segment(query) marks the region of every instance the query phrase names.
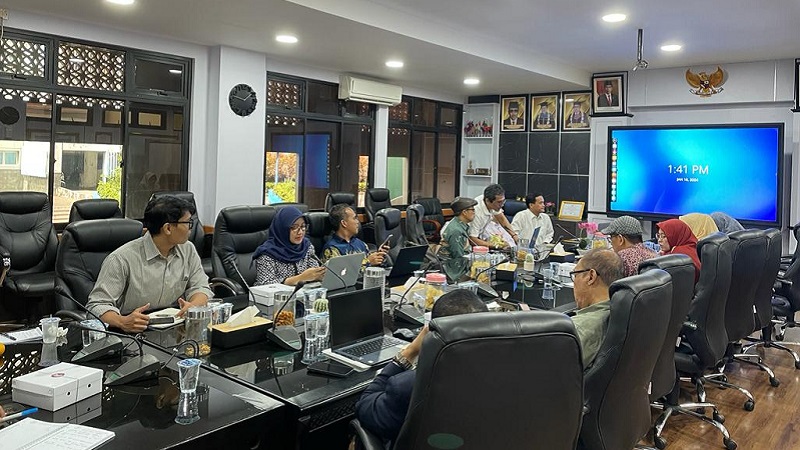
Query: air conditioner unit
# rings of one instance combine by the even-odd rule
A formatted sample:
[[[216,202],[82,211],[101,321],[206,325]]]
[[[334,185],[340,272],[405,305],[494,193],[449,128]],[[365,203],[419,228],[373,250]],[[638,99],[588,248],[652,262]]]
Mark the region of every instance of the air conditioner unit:
[[[400,103],[402,98],[402,87],[387,84],[353,77],[346,75],[341,75],[339,86],[339,99],[357,101],[377,104],[394,106]]]

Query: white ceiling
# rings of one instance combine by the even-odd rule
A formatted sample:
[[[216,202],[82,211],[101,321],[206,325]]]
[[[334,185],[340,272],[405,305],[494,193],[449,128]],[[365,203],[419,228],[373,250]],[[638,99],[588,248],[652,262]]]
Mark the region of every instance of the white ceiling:
[[[100,0],[4,0],[2,6],[10,9],[9,27],[14,27],[15,10],[60,17],[205,45],[226,45],[265,53],[271,58],[339,72],[364,75],[407,86],[454,95],[471,95],[579,89],[589,85],[591,72],[628,70],[636,60],[636,28],[644,28],[644,55],[652,68],[693,66],[800,57],[800,0],[771,0],[760,2],[737,0],[703,2],[689,1],[624,0],[590,2],[577,0],[255,0],[138,0],[131,8],[112,5]],[[628,14],[628,21],[616,24],[603,23],[599,16],[613,11]],[[274,34],[294,33],[301,41],[292,47],[274,42]],[[664,43],[681,43],[684,49],[670,55],[659,50]],[[403,59],[405,67],[399,70],[385,68],[384,61],[391,58]],[[472,88],[461,82],[467,76],[481,78],[481,84]]]

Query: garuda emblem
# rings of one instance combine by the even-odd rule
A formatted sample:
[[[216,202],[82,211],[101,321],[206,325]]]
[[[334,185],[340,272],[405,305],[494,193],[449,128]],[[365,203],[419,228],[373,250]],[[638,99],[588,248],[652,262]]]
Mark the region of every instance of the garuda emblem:
[[[694,73],[688,68],[685,75],[687,83],[695,89],[689,89],[690,93],[703,97],[709,97],[724,90],[720,86],[725,83],[724,76],[724,71],[718,66],[716,71],[710,74],[702,71],[697,74]]]

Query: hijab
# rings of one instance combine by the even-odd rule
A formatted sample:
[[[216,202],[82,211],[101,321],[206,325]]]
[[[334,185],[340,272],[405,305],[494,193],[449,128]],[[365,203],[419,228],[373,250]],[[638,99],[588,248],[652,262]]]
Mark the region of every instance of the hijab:
[[[688,225],[695,237],[699,240],[715,232],[719,231],[715,222],[710,215],[699,213],[690,213],[679,217],[679,219]]]
[[[665,234],[671,248],[668,253],[678,253],[688,255],[692,260],[695,267],[695,282],[698,278],[701,265],[696,249],[697,239],[687,224],[678,219],[671,219],[657,223],[658,228]]]
[[[290,240],[290,228],[297,219],[303,217],[302,212],[294,206],[287,206],[282,208],[278,211],[270,225],[269,232],[269,236],[265,242],[257,248],[253,255],[253,260],[265,254],[278,261],[286,263],[296,263],[305,257],[310,246],[310,240],[305,236],[300,244],[293,244]]]
[[[727,234],[731,233],[731,232],[744,230],[744,227],[735,219],[729,215],[723,212],[712,212],[711,216],[720,231]]]

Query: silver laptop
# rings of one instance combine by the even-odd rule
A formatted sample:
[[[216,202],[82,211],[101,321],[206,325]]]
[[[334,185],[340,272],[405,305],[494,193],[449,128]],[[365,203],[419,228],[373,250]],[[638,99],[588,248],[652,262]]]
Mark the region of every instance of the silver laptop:
[[[327,261],[326,265],[328,269],[325,273],[321,286],[331,291],[351,287],[355,285],[359,276],[362,263],[365,257],[365,253],[354,253],[332,258]]]
[[[380,287],[376,287],[339,294],[329,297],[329,315],[331,348],[333,352],[366,365],[373,366],[385,363],[392,359],[408,342],[384,334],[382,294]]]

